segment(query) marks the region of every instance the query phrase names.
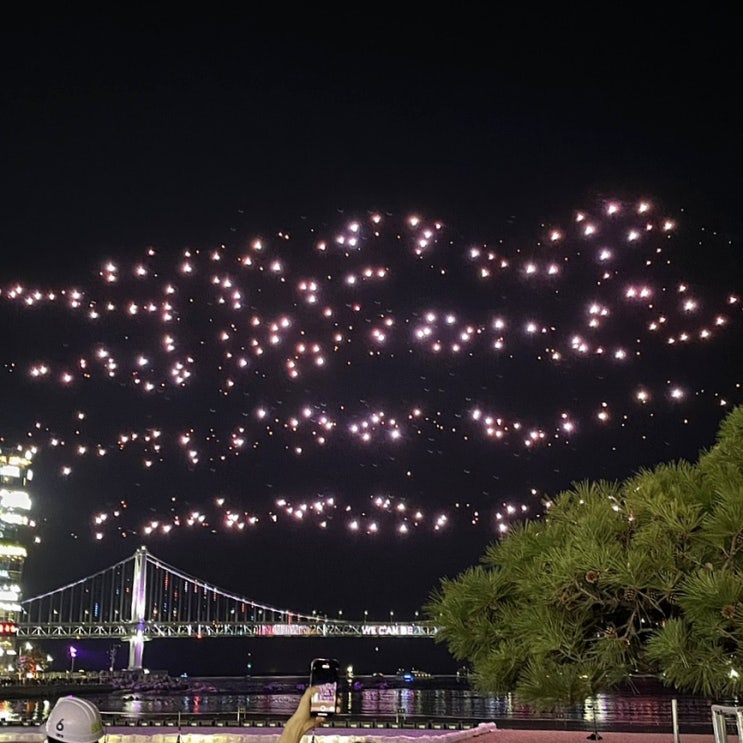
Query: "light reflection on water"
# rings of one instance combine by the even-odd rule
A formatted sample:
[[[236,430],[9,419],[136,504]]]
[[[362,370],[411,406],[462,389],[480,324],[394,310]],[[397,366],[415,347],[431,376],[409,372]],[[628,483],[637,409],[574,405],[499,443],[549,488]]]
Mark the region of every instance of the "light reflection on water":
[[[365,717],[383,716],[388,717],[400,716],[475,719],[512,716],[517,710],[510,695],[505,697],[482,697],[467,689],[372,688],[345,693],[341,698],[341,709],[343,713]],[[175,713],[226,713],[240,710],[251,714],[288,715],[294,711],[301,690],[269,693],[186,695],[156,697],[142,696],[137,698],[112,696],[95,699],[105,711],[136,715]]]
[[[0,721],[15,722],[23,720],[42,720],[46,718],[51,710],[53,700],[35,699],[30,700],[0,700]]]
[[[495,696],[481,696],[463,684],[450,688],[369,688],[345,691],[341,698],[342,712],[363,717],[417,717],[492,720],[521,720],[555,718],[607,725],[617,723],[668,726],[672,724],[672,697],[670,693],[641,694],[621,693],[604,694],[575,707],[550,715],[538,715],[528,705],[517,703],[511,695]],[[136,716],[190,714],[243,714],[289,716],[294,710],[304,686],[299,685],[228,693],[140,693],[130,692],[89,697],[105,712]],[[26,720],[41,721],[48,715],[54,699],[0,700],[0,720],[11,722]],[[677,699],[680,720],[690,722],[707,722],[711,721],[710,700],[680,695]],[[723,700],[722,704],[735,704],[735,701]]]

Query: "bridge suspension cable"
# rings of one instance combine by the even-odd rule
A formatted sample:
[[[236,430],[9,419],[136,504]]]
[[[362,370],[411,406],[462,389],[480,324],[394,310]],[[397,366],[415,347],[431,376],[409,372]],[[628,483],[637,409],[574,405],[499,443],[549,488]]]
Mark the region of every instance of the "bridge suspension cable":
[[[18,628],[19,637],[63,639],[69,638],[120,639],[129,643],[129,669],[141,668],[145,641],[158,638],[247,637],[310,637],[325,636],[370,637],[432,637],[437,629],[427,622],[388,622],[340,620],[314,614],[310,615],[261,603],[228,591],[188,574],[150,554],[145,547],[140,547],[132,556],[96,573],[51,591],[22,601],[22,613]]]

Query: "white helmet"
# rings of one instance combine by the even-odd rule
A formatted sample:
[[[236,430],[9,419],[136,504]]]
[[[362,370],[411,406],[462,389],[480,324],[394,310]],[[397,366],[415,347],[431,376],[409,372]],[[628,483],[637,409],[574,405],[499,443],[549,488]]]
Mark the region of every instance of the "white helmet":
[[[47,737],[65,743],[97,743],[104,735],[102,719],[98,708],[88,700],[72,696],[65,696],[58,700],[48,717],[45,724],[45,732]]]

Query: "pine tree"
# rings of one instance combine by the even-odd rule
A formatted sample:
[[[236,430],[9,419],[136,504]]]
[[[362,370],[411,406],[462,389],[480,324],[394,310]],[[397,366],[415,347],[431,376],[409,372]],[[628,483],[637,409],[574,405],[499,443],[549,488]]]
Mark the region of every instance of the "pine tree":
[[[678,691],[704,694],[711,698],[729,698],[741,692],[743,668],[743,406],[732,411],[721,425],[715,445],[693,464],[685,461],[660,464],[651,470],[641,470],[625,482],[582,482],[553,498],[542,518],[524,522],[487,549],[480,562],[454,579],[443,579],[423,609],[438,629],[437,642],[445,643],[455,659],[471,663],[474,687],[485,693],[510,694],[543,710],[580,702],[627,681],[633,674],[653,674]]]

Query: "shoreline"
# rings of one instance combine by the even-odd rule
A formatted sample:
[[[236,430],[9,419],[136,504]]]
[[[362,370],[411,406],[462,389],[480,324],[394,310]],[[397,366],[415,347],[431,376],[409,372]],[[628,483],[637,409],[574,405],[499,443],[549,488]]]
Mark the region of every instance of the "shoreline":
[[[514,719],[498,716],[473,718],[422,716],[397,717],[383,714],[373,716],[340,715],[331,723],[315,730],[316,741],[349,743],[417,739],[433,739],[452,742],[478,739],[478,743],[541,743],[589,740],[593,738],[594,726],[585,718],[541,717]],[[268,743],[282,729],[285,719],[281,713],[259,712],[253,713],[239,707],[237,711],[132,713],[102,709],[109,743],[130,743],[134,737],[137,743],[187,743],[186,738],[192,743],[244,743],[254,740]],[[191,677],[184,685],[184,679],[156,674],[146,680],[136,678],[126,679],[130,684],[106,683],[110,679],[70,680],[58,678],[47,683],[17,684],[0,687],[0,698],[13,699],[32,699],[69,694],[84,696],[113,694],[146,698],[152,694],[182,694],[186,689],[203,694],[235,692],[230,688],[235,682],[291,692],[295,691],[297,676],[237,677]],[[690,743],[715,743],[711,716],[690,715],[686,723],[681,715],[677,720],[679,739],[674,736],[672,721],[660,718],[640,720],[629,714],[617,725],[604,720],[607,727],[604,731],[599,720],[598,738],[607,742]],[[20,721],[0,720],[0,743],[40,743],[44,739],[36,733],[37,723],[31,719]],[[7,737],[12,729],[16,737]]]
[[[0,698],[15,699],[33,698],[51,696],[61,696],[71,694],[83,696],[95,694],[107,694],[114,693],[118,690],[115,686],[108,684],[81,684],[69,683],[67,684],[35,684],[0,687]]]
[[[430,740],[439,743],[576,743],[587,740],[601,740],[605,743],[672,743],[674,734],[667,732],[643,732],[599,731],[599,739],[586,730],[556,730],[513,728],[505,728],[489,723],[464,731],[410,729],[412,730],[386,729],[321,728],[303,737],[302,743],[311,743],[312,739],[324,743],[400,743]],[[106,727],[106,743],[276,743],[282,727],[247,727],[243,728],[225,727],[205,727],[181,729],[149,727]],[[39,727],[10,727],[0,729],[0,743],[42,743],[46,737]],[[716,743],[710,721],[709,733],[685,733],[678,739],[684,743]]]

